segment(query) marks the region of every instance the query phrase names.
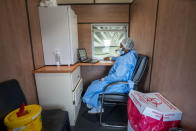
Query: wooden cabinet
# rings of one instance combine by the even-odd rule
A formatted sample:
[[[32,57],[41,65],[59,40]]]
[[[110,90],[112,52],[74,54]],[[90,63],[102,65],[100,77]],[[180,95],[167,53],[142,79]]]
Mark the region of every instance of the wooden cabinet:
[[[83,89],[83,82],[80,73],[80,67],[78,66],[73,72],[67,73],[35,73],[35,77],[36,81],[39,103],[43,108],[48,109],[61,109],[69,112],[70,125],[74,126],[80,109],[81,103],[81,96]]]

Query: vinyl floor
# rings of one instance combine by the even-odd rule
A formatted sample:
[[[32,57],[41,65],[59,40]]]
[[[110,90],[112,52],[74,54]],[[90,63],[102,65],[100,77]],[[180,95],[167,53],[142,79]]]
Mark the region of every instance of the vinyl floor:
[[[127,128],[118,128],[104,127],[100,126],[99,121],[99,115],[97,114],[88,114],[88,109],[84,103],[82,103],[78,117],[75,127],[72,127],[72,131],[127,131]],[[127,113],[126,106],[112,105],[113,106],[110,106],[104,107],[104,111],[103,118],[104,122],[106,122],[112,124],[127,124]]]

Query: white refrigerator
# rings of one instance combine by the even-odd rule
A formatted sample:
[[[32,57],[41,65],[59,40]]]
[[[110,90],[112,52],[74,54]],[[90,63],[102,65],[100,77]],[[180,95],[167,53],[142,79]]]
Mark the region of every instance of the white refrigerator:
[[[56,65],[56,55],[58,51],[58,53],[60,57],[60,64],[63,65],[69,65],[75,64],[78,60],[77,56],[78,40],[77,20],[77,16],[71,8],[70,6],[58,6],[56,7],[39,7],[39,11],[40,21],[42,40],[43,48],[45,65]]]

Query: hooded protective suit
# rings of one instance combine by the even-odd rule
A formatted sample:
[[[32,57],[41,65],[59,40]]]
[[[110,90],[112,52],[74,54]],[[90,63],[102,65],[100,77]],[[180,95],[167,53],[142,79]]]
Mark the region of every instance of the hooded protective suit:
[[[104,89],[108,84],[119,81],[126,81],[130,80],[134,71],[138,57],[138,56],[135,50],[132,49],[132,50],[124,55],[117,58],[113,66],[109,72],[109,73],[106,77],[105,76],[103,81],[97,80],[93,81],[89,87],[88,88],[85,94],[82,99],[83,99],[83,102],[90,105],[95,108],[99,108],[100,106],[99,102],[98,101],[99,94],[101,94],[104,90]],[[117,84],[112,86],[106,90],[106,93],[129,93],[129,91],[133,88],[126,84]]]

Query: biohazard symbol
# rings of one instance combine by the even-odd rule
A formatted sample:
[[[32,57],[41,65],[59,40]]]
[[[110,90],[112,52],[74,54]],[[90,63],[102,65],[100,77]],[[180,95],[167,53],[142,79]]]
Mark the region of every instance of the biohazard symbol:
[[[146,97],[147,102],[151,103],[156,107],[157,107],[163,103],[158,99],[156,98],[152,98],[148,97],[147,99]]]

